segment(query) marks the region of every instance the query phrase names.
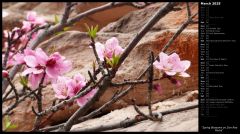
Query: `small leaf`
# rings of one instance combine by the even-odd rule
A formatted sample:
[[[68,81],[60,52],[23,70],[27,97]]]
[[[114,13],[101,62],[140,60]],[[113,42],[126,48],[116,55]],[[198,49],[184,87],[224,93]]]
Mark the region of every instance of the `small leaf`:
[[[112,68],[113,66],[113,64],[111,59],[106,58],[106,60],[107,64],[111,66]]]
[[[66,31],[70,29],[72,27],[65,27],[64,26],[63,31]]]
[[[87,30],[88,35],[92,38],[95,38],[96,36],[96,34],[98,30],[98,26],[97,24],[94,28],[93,26],[89,27],[85,22],[85,26]]]
[[[59,19],[57,15],[54,15],[54,21],[55,25],[59,23]]]
[[[27,87],[28,83],[27,77],[19,75],[20,77],[20,83],[25,87]]]
[[[84,24],[88,32],[90,31],[90,30],[89,26],[85,23]]]
[[[8,129],[12,129],[17,128],[17,125],[13,124],[9,126]]]
[[[60,31],[60,32],[55,33],[55,35],[60,35],[64,33],[64,31]]]
[[[114,67],[118,64],[120,57],[121,56],[115,56],[115,54],[113,54],[113,59],[112,57],[113,62],[112,60],[113,64],[113,68]]]
[[[17,127],[17,125],[13,124],[12,123],[9,118],[9,116],[5,116],[4,121],[4,131],[6,131],[10,129],[13,129]]]

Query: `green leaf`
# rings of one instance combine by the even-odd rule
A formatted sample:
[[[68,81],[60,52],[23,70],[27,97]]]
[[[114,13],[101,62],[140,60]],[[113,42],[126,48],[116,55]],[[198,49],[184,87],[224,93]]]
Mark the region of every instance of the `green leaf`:
[[[10,129],[13,129],[17,127],[17,125],[13,124],[12,123],[10,119],[9,120],[9,116],[5,116],[4,121],[4,131],[6,131]]]
[[[113,62],[112,60],[113,64],[113,68],[114,67],[118,64],[120,57],[121,56],[115,56],[115,54],[113,54],[113,59],[112,57]]]
[[[106,58],[106,60],[107,64],[111,66],[112,68],[113,66],[113,64],[111,59]]]
[[[65,27],[64,26],[63,31],[68,31],[71,27]]]
[[[97,24],[94,28],[93,26],[89,27],[86,23],[84,24],[87,30],[88,35],[92,38],[95,38],[96,36],[96,34],[98,30],[98,26]]]
[[[89,26],[85,23],[84,24],[88,32],[90,31],[90,30]]]
[[[54,16],[54,21],[55,25],[59,23],[59,19],[57,15]]]
[[[19,75],[20,77],[20,82],[23,86],[27,87],[28,83],[28,81],[27,77]]]
[[[9,126],[8,129],[12,129],[17,128],[17,125],[13,124]]]

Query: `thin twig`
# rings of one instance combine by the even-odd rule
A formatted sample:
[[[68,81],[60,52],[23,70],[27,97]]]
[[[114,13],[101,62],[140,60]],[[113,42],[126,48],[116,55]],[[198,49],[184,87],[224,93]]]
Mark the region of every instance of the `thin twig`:
[[[15,93],[16,103],[19,99],[19,98],[16,88],[8,76],[7,79],[10,84],[11,88],[14,92]]]
[[[66,6],[62,17],[61,24],[64,25],[65,25],[69,17],[71,8],[73,6],[71,2],[66,2]]]
[[[116,87],[128,85],[137,84],[144,84],[149,83],[149,80],[132,80],[130,81],[126,81],[117,83],[115,82],[111,82],[111,85],[110,86]],[[158,79],[160,78],[156,78],[151,81],[157,81],[162,79],[163,78]]]
[[[149,119],[153,121],[161,121],[162,119],[162,117],[158,118],[154,118],[153,115],[149,116],[151,115],[147,115],[140,111],[135,102],[135,100],[131,100],[133,101],[133,105],[135,110],[139,115],[144,117],[145,118]]]
[[[151,103],[152,97],[152,93],[153,79],[154,75],[153,71],[153,67],[154,55],[152,51],[151,50],[149,57],[149,63],[150,67],[148,71],[148,81],[149,79],[148,88],[148,102],[149,116],[153,117],[151,116],[153,116],[152,113]]]
[[[92,46],[95,57],[98,64],[100,70],[103,76],[104,75],[105,75],[104,67],[103,66],[102,62],[101,62],[96,50],[95,43],[94,39],[91,37],[91,41],[93,41],[89,44]]]
[[[38,89],[34,90],[33,90],[29,93],[21,98],[16,102],[12,105],[7,108],[2,114],[2,116],[5,116],[6,115],[20,103],[23,101],[32,94],[35,93]]]
[[[187,14],[189,19],[191,16],[191,11],[190,7],[189,2],[186,2],[187,10]]]

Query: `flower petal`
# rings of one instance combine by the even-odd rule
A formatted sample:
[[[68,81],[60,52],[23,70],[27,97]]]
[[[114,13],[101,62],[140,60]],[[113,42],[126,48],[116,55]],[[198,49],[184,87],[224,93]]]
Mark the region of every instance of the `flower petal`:
[[[179,75],[179,76],[184,77],[190,77],[190,75],[189,74],[185,72],[181,72]]]
[[[38,65],[37,60],[34,56],[28,55],[30,56],[25,56],[24,59],[25,63],[30,67],[36,67]]]

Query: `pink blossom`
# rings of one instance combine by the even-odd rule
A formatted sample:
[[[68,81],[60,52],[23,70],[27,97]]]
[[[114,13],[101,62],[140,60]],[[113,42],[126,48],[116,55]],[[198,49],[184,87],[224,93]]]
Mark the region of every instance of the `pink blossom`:
[[[32,11],[27,13],[27,19],[26,17],[27,21],[28,21],[32,23],[32,24],[39,25],[45,24],[45,20],[41,17],[38,17],[36,12]]]
[[[190,66],[191,62],[187,60],[183,60],[181,61],[178,54],[174,53],[168,56],[168,55],[162,52],[159,54],[160,62],[159,61],[155,61],[153,64],[156,68],[166,73],[167,75],[172,76],[176,75],[176,74],[182,77],[190,77],[190,75],[189,74],[185,72]]]
[[[61,76],[60,75],[57,79],[52,81],[52,86],[55,93],[55,97],[59,99],[64,99],[68,98],[69,94],[68,96],[68,89],[66,85],[66,82],[70,80],[70,78]]]
[[[28,21],[23,21],[23,24],[22,29],[26,32],[27,32],[31,31],[32,27],[32,23]]]
[[[98,42],[95,44],[97,53],[101,61],[104,61],[104,57],[110,59],[114,56],[112,55],[119,56],[122,54],[122,53],[124,49],[119,45],[119,42],[117,38],[115,37],[111,37],[113,38],[108,39],[104,45]]]
[[[67,82],[68,92],[69,97],[72,97],[76,95],[86,84],[85,78],[80,74],[76,74],[73,79],[72,79]],[[81,97],[76,100],[79,106],[84,106],[82,105],[86,104],[86,102],[93,97],[97,90],[98,89],[92,89],[90,92],[85,95]]]
[[[39,84],[42,78],[44,73],[46,72],[46,81],[44,78],[44,81],[48,82],[49,80],[53,80],[57,78],[58,76],[63,74],[70,70],[72,66],[71,67],[71,62],[67,60],[64,59],[66,58],[62,56],[58,53],[55,53],[49,56],[40,48],[38,48],[34,51],[28,48],[26,49],[25,49],[23,54],[18,54],[13,58],[16,60],[16,64],[26,64],[27,67],[22,73],[23,76],[29,75],[28,79],[30,83],[30,87],[33,89],[35,89]]]
[[[63,75],[61,74],[68,72],[72,68],[71,63],[70,61],[66,60],[65,61],[65,57],[60,55],[58,52],[56,52],[51,55],[50,56],[46,61],[46,74],[51,78],[55,78],[59,75]],[[43,59],[42,61],[38,61],[43,63],[45,62]],[[40,54],[39,56],[41,56]]]

